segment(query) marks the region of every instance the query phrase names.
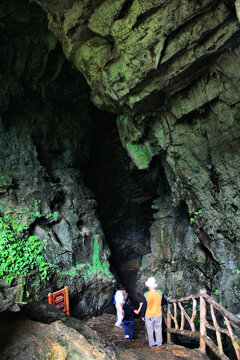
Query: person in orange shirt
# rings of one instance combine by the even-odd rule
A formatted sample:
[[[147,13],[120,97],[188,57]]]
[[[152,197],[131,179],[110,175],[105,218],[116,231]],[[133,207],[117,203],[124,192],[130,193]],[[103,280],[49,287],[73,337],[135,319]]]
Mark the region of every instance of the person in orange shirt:
[[[158,350],[162,345],[162,305],[167,304],[167,300],[165,296],[161,292],[160,290],[157,290],[157,285],[156,281],[154,277],[150,277],[145,284],[149,290],[145,293],[143,298],[142,315],[142,320],[145,321],[148,337],[149,347],[154,350]],[[154,332],[155,334],[155,340],[154,337]]]

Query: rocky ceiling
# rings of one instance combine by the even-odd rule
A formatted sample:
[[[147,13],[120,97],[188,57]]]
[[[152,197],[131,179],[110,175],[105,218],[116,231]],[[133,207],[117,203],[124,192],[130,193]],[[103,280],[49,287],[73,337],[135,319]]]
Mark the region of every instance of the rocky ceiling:
[[[137,0],[95,1],[85,0],[80,2],[76,1],[53,1],[37,0],[48,14],[49,27],[56,35],[62,44],[65,55],[85,76],[92,90],[92,98],[96,105],[115,109],[119,114],[120,110],[134,113],[160,110],[173,98],[187,90],[190,84],[203,77],[217,61],[223,53],[227,53],[237,46],[239,37],[239,25],[236,19],[234,3],[230,1],[215,1],[207,0],[195,1]],[[182,113],[173,113],[178,118],[193,110],[198,108],[220,95],[221,89],[210,98],[202,97],[197,104],[192,104],[192,109],[187,109]],[[175,104],[181,99],[175,99]],[[211,73],[218,72],[212,69]]]

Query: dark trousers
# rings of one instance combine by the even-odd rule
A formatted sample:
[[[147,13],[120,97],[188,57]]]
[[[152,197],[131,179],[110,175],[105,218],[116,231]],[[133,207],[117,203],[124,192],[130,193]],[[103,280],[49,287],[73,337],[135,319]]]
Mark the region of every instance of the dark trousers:
[[[135,320],[132,321],[128,321],[124,320],[123,323],[124,321],[125,333],[127,335],[129,335],[129,339],[130,341],[133,340],[133,335],[135,324]]]

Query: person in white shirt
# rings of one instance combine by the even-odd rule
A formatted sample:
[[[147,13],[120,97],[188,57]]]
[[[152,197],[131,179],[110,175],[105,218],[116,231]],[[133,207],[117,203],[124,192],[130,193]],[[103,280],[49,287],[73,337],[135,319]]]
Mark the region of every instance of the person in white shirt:
[[[115,326],[120,327],[122,327],[122,323],[123,317],[122,309],[125,302],[125,298],[124,295],[126,292],[125,288],[122,287],[121,289],[116,291],[115,298],[115,304],[117,315],[117,323],[116,321]]]

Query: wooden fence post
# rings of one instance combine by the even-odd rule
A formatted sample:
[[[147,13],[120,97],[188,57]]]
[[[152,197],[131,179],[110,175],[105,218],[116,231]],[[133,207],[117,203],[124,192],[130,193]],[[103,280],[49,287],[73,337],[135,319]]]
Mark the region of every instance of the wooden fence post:
[[[66,285],[65,289],[66,293],[65,291],[66,301],[66,312],[68,316],[70,316],[70,312],[69,299],[68,287]]]
[[[200,292],[200,332],[200,350],[202,353],[206,353],[206,343],[205,338],[207,334],[207,331],[205,323],[206,320],[207,310],[206,302],[203,296],[203,295],[207,293],[206,289],[201,289]]]
[[[52,295],[50,292],[48,295],[48,302],[49,304],[53,304]]]
[[[171,334],[168,330],[170,328],[171,328],[171,304],[168,304],[167,314],[167,343],[171,343]]]

